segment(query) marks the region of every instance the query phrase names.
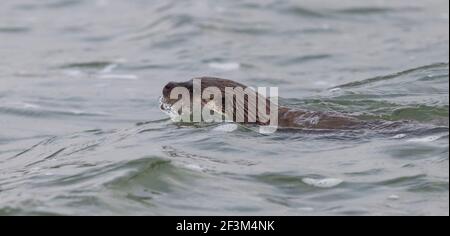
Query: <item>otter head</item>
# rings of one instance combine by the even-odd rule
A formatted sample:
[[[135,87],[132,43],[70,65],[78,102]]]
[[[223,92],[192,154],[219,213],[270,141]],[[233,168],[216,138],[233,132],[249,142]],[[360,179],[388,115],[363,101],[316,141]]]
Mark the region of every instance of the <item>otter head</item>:
[[[270,101],[263,96],[259,95],[255,90],[244,85],[231,80],[209,77],[195,78],[185,82],[170,82],[163,88],[161,100],[161,109],[173,115],[195,115],[196,107],[203,111],[205,107],[208,108],[207,113],[211,111],[217,115],[218,114],[227,120],[242,123],[249,123],[264,124],[268,121],[259,121],[261,116],[257,110],[263,111],[265,115],[270,109]],[[263,106],[258,107],[258,101],[264,100]],[[206,113],[202,113],[202,119]]]
[[[193,94],[193,80],[195,79],[201,81],[201,92],[203,95],[204,89],[214,87],[219,89],[224,95],[225,91],[225,88],[235,88],[240,87],[244,89],[248,87],[246,86],[231,80],[224,79],[212,77],[200,77],[196,78],[183,82],[170,82],[164,86],[162,92],[164,101],[171,104],[179,100],[177,99],[171,99],[170,96],[173,89],[178,88],[184,88],[189,91],[192,96]]]
[[[182,82],[170,82],[164,86],[163,91],[162,89],[161,105],[161,109],[165,110],[165,109],[170,107],[180,100],[181,98],[171,98],[172,91],[177,88],[183,88],[187,90],[192,98],[193,92],[193,80],[188,80],[190,81]]]

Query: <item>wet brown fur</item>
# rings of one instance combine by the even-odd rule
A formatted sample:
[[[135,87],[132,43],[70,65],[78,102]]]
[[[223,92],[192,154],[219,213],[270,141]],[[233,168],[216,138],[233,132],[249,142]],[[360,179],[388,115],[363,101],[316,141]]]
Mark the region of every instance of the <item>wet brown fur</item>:
[[[278,126],[282,128],[297,128],[320,129],[351,129],[363,126],[364,122],[352,117],[337,113],[309,111],[278,106]],[[231,80],[211,77],[200,77],[202,84],[201,89],[203,90],[208,87],[216,87],[220,89],[222,93],[222,112],[225,113],[225,87],[231,87],[233,88],[238,87],[247,88],[247,86]],[[169,99],[171,89],[178,86],[185,87],[190,91],[191,97],[193,93],[192,80],[184,82],[171,82],[166,85],[163,90],[163,96],[166,102],[173,104],[176,100]],[[248,100],[245,95],[245,124],[248,120],[247,113]],[[270,113],[270,100],[266,98],[266,112]],[[264,125],[267,123],[255,122],[260,125]],[[233,110],[233,120],[235,120],[235,114]],[[202,104],[208,102],[202,100]]]

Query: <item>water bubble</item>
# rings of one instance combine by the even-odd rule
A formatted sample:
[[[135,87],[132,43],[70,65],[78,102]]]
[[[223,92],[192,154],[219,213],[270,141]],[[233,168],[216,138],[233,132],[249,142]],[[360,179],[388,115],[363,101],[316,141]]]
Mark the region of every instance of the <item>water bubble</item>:
[[[220,70],[229,71],[238,70],[240,68],[240,64],[235,62],[219,63],[213,62],[215,63],[210,63],[207,65],[211,68]]]

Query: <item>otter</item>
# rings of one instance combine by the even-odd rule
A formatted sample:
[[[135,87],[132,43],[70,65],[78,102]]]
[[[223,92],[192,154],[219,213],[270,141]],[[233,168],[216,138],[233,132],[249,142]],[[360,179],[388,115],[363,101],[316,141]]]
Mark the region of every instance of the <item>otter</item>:
[[[336,130],[351,129],[367,127],[368,123],[357,118],[338,113],[328,112],[310,111],[282,106],[275,105],[267,98],[258,94],[257,99],[252,103],[266,98],[266,113],[272,109],[277,109],[278,117],[277,125],[281,128],[319,129],[328,130]],[[170,95],[173,89],[178,87],[185,88],[189,93],[193,100],[193,80],[197,79],[201,80],[201,92],[210,87],[215,87],[219,89],[222,94],[222,101],[201,98],[201,105],[206,106],[213,101],[212,110],[224,114],[231,112],[232,116],[232,121],[236,121],[236,107],[239,103],[235,101],[232,111],[227,111],[225,98],[227,92],[226,88],[248,88],[247,86],[232,80],[210,77],[198,77],[185,82],[170,82],[162,89],[161,106],[161,110],[165,110],[180,100],[171,98]],[[246,109],[251,102],[245,95],[245,100],[241,106],[244,106],[245,114],[244,120],[240,122],[247,124],[253,123],[259,125],[268,125],[268,121],[260,121],[258,115],[256,115],[257,119],[255,122],[249,122],[249,109]],[[219,110],[215,107],[220,107]]]

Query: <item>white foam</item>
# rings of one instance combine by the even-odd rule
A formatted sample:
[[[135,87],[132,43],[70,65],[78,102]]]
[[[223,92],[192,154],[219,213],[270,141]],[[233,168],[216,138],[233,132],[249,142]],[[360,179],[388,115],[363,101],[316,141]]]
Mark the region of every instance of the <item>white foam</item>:
[[[220,132],[232,132],[238,129],[238,125],[236,124],[225,124],[214,128],[213,131]]]
[[[179,122],[181,118],[181,117],[178,113],[178,112],[173,109],[169,104],[165,103],[163,97],[160,97],[159,101],[160,103],[160,107],[161,111],[167,114],[173,122]]]
[[[405,135],[407,134],[398,134],[394,136],[393,135],[392,139],[401,139],[407,136]]]
[[[329,188],[334,187],[344,182],[343,180],[335,178],[314,179],[312,178],[303,178],[302,181],[306,184],[316,187],[323,188]]]
[[[277,126],[265,125],[261,126],[260,126],[257,132],[259,132],[261,134],[272,134],[276,132],[278,128]]]
[[[196,171],[204,171],[205,169],[199,165],[193,164],[189,164],[185,166],[185,168]]]
[[[426,136],[428,137],[416,138],[415,138],[407,140],[407,142],[432,142],[437,140],[441,138],[441,136]]]
[[[42,108],[38,105],[27,103],[23,103],[23,108],[28,109],[37,109]]]
[[[101,74],[103,75],[99,75],[98,78],[103,79],[110,79],[127,80],[137,80],[139,79],[138,76],[130,74]]]
[[[390,200],[398,200],[401,198],[397,195],[391,195],[387,198]]]
[[[73,77],[80,77],[84,75],[84,73],[80,70],[64,70],[63,73],[68,76]]]
[[[332,93],[338,92],[342,90],[341,88],[333,88],[328,91]]]
[[[172,122],[180,122],[181,120],[181,116],[173,109],[168,109],[166,110],[161,110],[164,112],[169,116]]]
[[[118,64],[109,64],[111,65],[107,65],[101,72],[102,73],[111,73],[116,67],[117,69]]]
[[[241,65],[239,63],[233,62],[222,63],[212,62],[214,63],[209,63],[208,65],[210,68],[222,70],[226,71],[230,71],[237,70],[239,69]]]

